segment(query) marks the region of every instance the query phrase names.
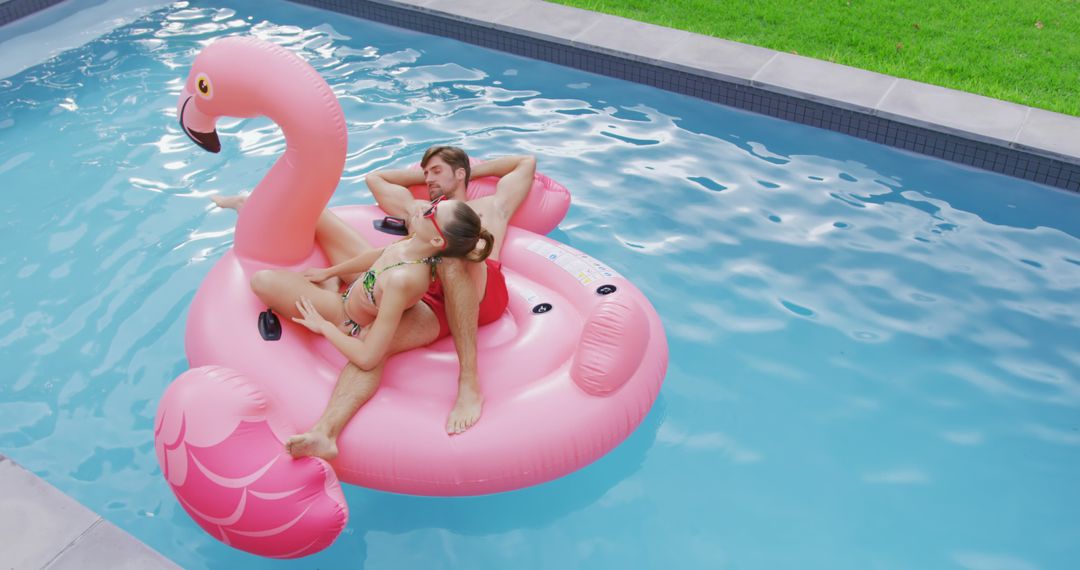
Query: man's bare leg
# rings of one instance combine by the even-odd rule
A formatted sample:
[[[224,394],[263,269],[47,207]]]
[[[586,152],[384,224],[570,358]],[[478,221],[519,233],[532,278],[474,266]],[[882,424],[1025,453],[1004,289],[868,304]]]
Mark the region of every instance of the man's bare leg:
[[[341,431],[353,416],[373,395],[378,387],[383,369],[382,363],[374,369],[367,371],[360,369],[350,362],[345,367],[340,374],[327,406],[317,423],[307,432],[289,437],[285,444],[286,450],[295,458],[312,456],[331,461],[339,455],[336,441]]]
[[[372,397],[379,385],[385,361],[372,370],[362,370],[351,363],[347,364],[340,374],[328,404],[320,418],[309,431],[289,438],[285,444],[286,450],[295,458],[310,456],[319,457],[326,460],[332,460],[338,455],[337,439],[343,429],[360,408]],[[427,345],[434,341],[438,333],[438,320],[427,305],[420,303],[404,313],[390,348],[391,355]]]
[[[445,259],[439,268],[439,277],[442,282],[446,301],[448,322],[459,359],[458,396],[447,420],[446,431],[451,435],[463,433],[478,421],[482,412],[483,398],[478,379],[476,342],[479,302],[486,283],[486,264]]]
[[[462,433],[474,425],[480,418],[482,412],[483,398],[479,383],[477,374],[466,374],[463,370],[459,377],[457,398],[447,420],[446,430],[449,435],[456,435]]]

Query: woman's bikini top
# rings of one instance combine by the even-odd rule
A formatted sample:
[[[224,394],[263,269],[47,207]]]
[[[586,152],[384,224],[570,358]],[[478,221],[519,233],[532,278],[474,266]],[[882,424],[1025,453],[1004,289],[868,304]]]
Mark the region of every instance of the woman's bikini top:
[[[424,263],[431,265],[432,279],[435,275],[435,264],[440,261],[440,257],[427,257],[417,260],[401,261],[378,270],[370,269],[362,273],[349,287],[342,295],[343,304],[347,305],[348,298],[355,286],[359,283],[362,287],[372,305],[378,308],[375,299],[375,286],[378,275],[390,269],[404,265]],[[357,336],[361,329],[360,325],[349,316],[346,308],[346,321],[342,324],[349,329],[350,336]]]
[[[353,288],[359,282],[372,305],[377,307],[375,300],[375,288],[377,276],[390,269],[405,265],[416,264],[422,263],[431,265],[432,269],[432,273],[434,276],[434,264],[439,261],[439,257],[428,257],[415,260],[401,261],[390,265],[378,270],[370,269],[361,274],[358,278],[348,289],[343,296],[343,301],[347,299]]]

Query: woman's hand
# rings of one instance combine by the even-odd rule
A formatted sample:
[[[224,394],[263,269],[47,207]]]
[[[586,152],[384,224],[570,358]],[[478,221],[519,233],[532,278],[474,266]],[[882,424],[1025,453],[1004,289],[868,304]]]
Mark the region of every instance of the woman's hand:
[[[335,276],[328,268],[309,268],[304,271],[302,275],[310,282],[317,284],[321,283]]]
[[[302,317],[298,318],[292,318],[293,321],[304,326],[312,332],[321,335],[325,335],[326,326],[333,327],[333,325],[322,316],[316,309],[312,302],[307,298],[302,296],[296,302],[296,306]]]

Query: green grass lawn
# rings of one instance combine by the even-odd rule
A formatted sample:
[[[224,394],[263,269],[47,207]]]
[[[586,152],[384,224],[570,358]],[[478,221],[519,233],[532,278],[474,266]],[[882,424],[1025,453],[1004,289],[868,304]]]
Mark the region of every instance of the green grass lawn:
[[[1080,0],[624,0],[550,0],[559,3],[811,57],[1068,114],[1080,116]]]

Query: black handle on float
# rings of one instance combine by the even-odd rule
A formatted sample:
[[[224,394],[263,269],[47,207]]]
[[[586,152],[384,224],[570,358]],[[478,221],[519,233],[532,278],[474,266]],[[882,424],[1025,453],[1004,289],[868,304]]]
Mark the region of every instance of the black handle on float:
[[[408,230],[403,219],[390,216],[387,216],[380,220],[373,220],[373,225],[375,229],[381,232],[395,235],[404,236],[408,234]]]
[[[267,341],[276,341],[280,339],[282,334],[282,329],[280,321],[270,308],[259,314],[258,323],[258,327],[261,337]]]

